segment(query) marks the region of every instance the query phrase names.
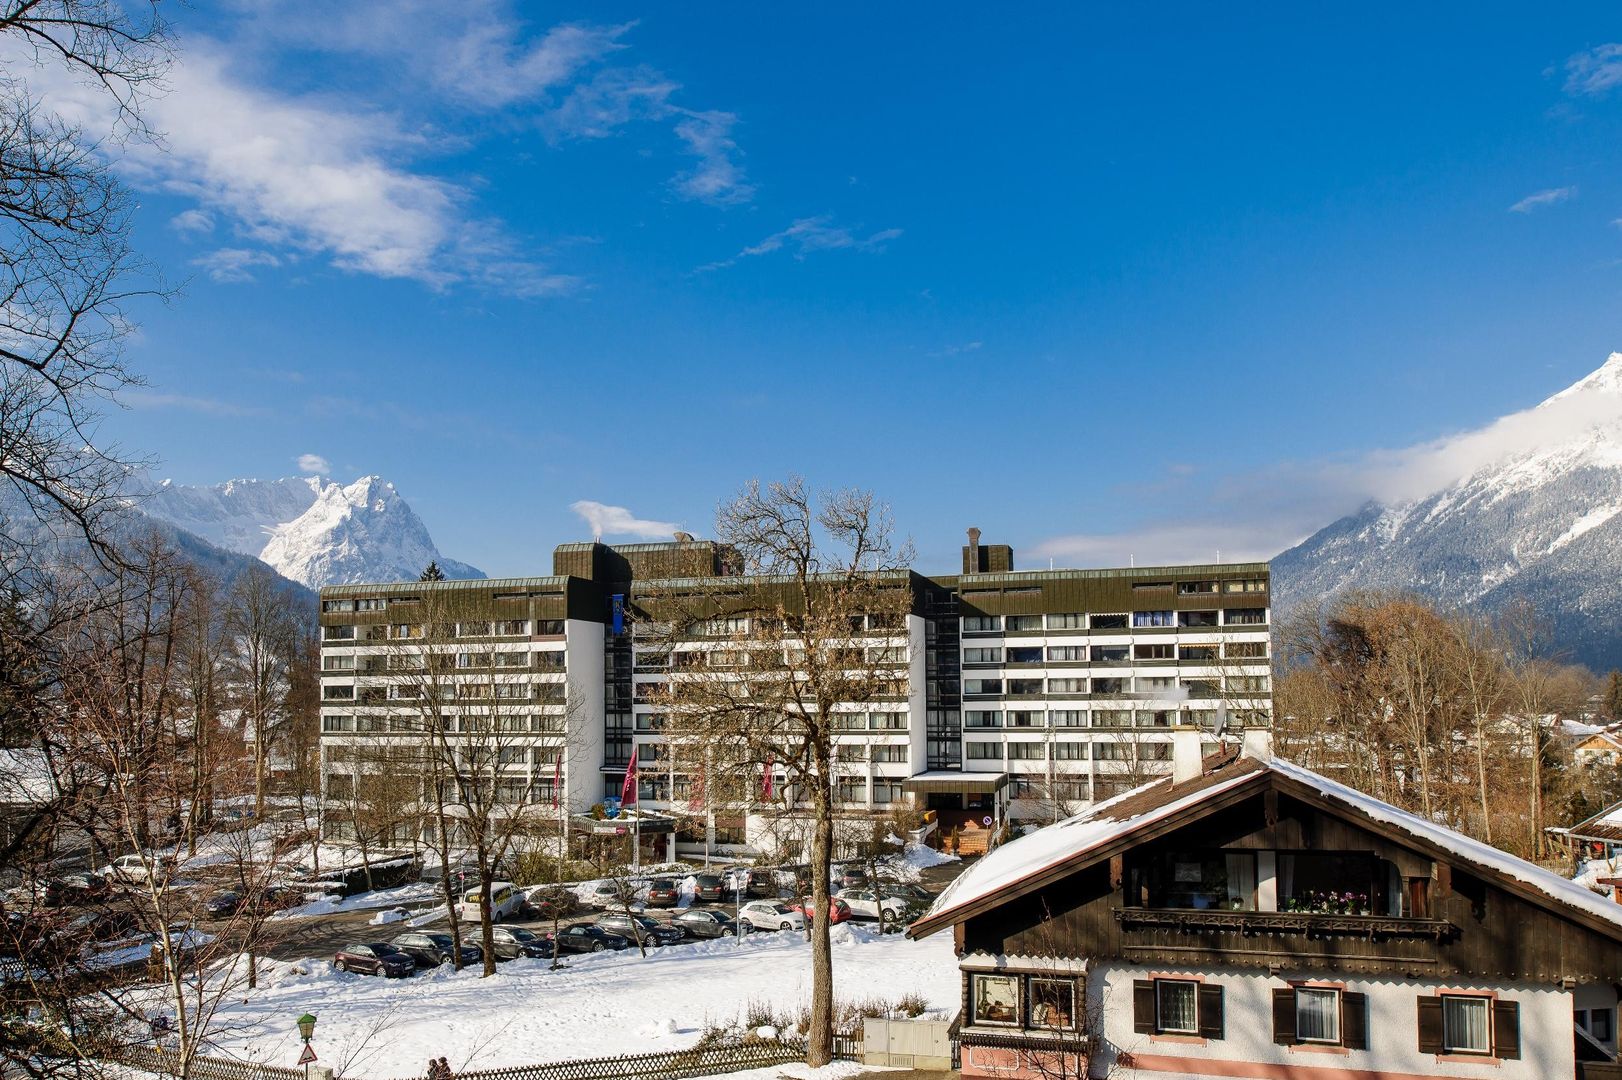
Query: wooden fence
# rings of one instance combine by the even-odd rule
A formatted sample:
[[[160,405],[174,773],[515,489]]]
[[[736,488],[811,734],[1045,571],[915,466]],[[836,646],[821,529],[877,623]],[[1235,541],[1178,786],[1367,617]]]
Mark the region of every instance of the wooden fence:
[[[239,1060],[195,1055],[191,1060],[189,1074],[195,1080],[305,1080],[305,1070]],[[133,1047],[120,1052],[119,1059],[122,1064],[153,1073],[174,1076],[180,1073],[180,1056],[172,1051]]]

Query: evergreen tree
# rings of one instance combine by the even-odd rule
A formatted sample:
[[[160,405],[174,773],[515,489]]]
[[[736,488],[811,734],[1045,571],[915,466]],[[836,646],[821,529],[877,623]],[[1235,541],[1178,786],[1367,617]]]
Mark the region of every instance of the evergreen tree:
[[[1612,722],[1622,722],[1622,671],[1612,670],[1609,674],[1602,699],[1602,709]]]
[[[419,581],[426,582],[437,582],[446,580],[446,576],[437,564],[437,560],[432,560],[419,576]]]

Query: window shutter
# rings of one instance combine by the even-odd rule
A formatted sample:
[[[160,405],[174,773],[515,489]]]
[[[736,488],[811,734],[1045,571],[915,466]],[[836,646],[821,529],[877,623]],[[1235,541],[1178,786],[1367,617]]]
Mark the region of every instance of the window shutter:
[[[1224,1038],[1223,989],[1220,985],[1201,985],[1198,991],[1197,1006],[1197,1024],[1200,1037],[1208,1039],[1220,1039]]]
[[[1368,1048],[1367,1035],[1367,1004],[1366,995],[1360,993],[1342,992],[1341,997],[1341,1022],[1342,1044],[1346,1049],[1364,1050]]]
[[[1282,1045],[1290,1045],[1296,1043],[1296,1016],[1295,993],[1293,987],[1273,990],[1273,1042]]]
[[[1134,980],[1133,987],[1134,1017],[1134,1032],[1142,1034],[1153,1034],[1156,1030],[1156,997],[1154,983],[1149,980]]]
[[[1443,1008],[1441,998],[1432,996],[1420,996],[1418,1000],[1417,1022],[1418,1036],[1418,1048],[1420,1053],[1439,1054],[1443,1052]]]
[[[1521,1055],[1518,1010],[1518,1002],[1498,1000],[1493,1003],[1493,1028],[1492,1039],[1494,1056],[1501,1059],[1519,1059]]]

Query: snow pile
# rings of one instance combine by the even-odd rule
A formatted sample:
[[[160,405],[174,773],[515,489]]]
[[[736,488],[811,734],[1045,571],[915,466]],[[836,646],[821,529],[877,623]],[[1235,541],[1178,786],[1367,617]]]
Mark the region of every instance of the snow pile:
[[[389,925],[408,921],[410,917],[405,908],[396,908],[381,910],[369,921],[369,925]]]
[[[898,877],[908,881],[916,881],[923,870],[937,866],[960,862],[959,857],[932,848],[924,844],[916,843],[907,843],[903,852],[897,855],[888,857],[884,860],[885,866]]]
[[[444,1055],[457,1071],[683,1048],[696,1043],[707,1025],[737,1023],[753,1001],[768,1002],[784,1014],[796,1010],[810,998],[810,947],[801,934],[759,933],[743,939],[705,942],[654,950],[643,960],[634,951],[567,958],[563,970],[549,971],[550,960],[515,960],[501,965],[496,976],[480,979],[477,968],[456,972],[447,966],[407,979],[394,980],[337,973],[324,961],[262,962],[260,989],[232,994],[222,1004],[212,1053],[265,1064],[292,1065],[303,1046],[288,1018],[309,1010],[322,1018],[314,1044],[321,1061],[341,1073],[381,1080],[421,1076],[427,1059]],[[932,1008],[955,1009],[959,996],[959,977],[949,934],[920,942],[840,926],[833,931],[843,943],[834,961],[835,994],[840,1000],[921,994]],[[781,1067],[760,1075],[783,1076]]]

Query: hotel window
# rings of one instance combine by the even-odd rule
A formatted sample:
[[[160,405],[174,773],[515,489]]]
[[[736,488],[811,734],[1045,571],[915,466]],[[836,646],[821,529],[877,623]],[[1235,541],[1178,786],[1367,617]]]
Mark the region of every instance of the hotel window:
[[[355,717],[346,715],[322,717],[322,731],[327,732],[351,732],[356,730]]]
[[[865,714],[858,712],[850,713],[836,713],[833,717],[835,728],[839,730],[866,730],[867,723]]]
[[[898,712],[874,712],[869,715],[869,728],[876,730],[905,730],[907,726],[906,714]]]
[[[878,805],[888,805],[901,800],[903,792],[901,783],[895,782],[875,781],[873,785],[873,804]]]
[[[1044,681],[1038,677],[1034,679],[1009,679],[1008,684],[1008,696],[1033,696],[1042,694]]]
[[[351,654],[336,654],[323,657],[322,667],[323,671],[354,671],[356,664],[356,658]]]
[[[355,696],[355,688],[351,686],[324,686],[323,691],[323,700],[353,700]]]
[[[1280,1045],[1314,1044],[1339,1046],[1349,1049],[1362,1050],[1368,1048],[1366,995],[1332,987],[1298,986],[1273,990],[1273,1041]]]
[[[865,781],[858,779],[838,779],[836,786],[835,795],[836,801],[843,803],[867,803],[867,798]]]
[[[327,600],[322,602],[321,609],[324,612],[348,613],[354,610],[354,600],[342,599],[344,600]]]
[[[1179,595],[1194,595],[1213,594],[1217,592],[1217,583],[1213,581],[1197,581],[1195,582],[1179,582],[1177,589]]]
[[[871,747],[871,753],[872,761],[876,763],[906,763],[908,748],[904,745],[883,745]]]
[[[1223,591],[1227,593],[1255,593],[1266,592],[1268,584],[1265,579],[1245,579],[1243,580],[1232,580],[1224,582]]]
[[[1226,657],[1230,659],[1265,659],[1267,655],[1268,642],[1256,641],[1254,642],[1230,642],[1225,645],[1224,650]]]
[[[1043,658],[1043,649],[1037,645],[1032,647],[1016,647],[1007,649],[1007,662],[1011,664],[1034,664],[1041,663]]]
[[[1175,688],[1176,680],[1169,676],[1139,676],[1134,681],[1134,688],[1136,692],[1149,694],[1164,695],[1169,693]]]
[[[1019,977],[1011,976],[974,974],[971,978],[972,1023],[1018,1026],[1020,1013]]]
[[[993,741],[968,741],[965,745],[967,760],[993,760],[1000,761],[1002,757],[1001,744]]]
[[[1043,617],[1039,615],[1010,615],[1005,618],[1005,632],[1026,632],[1041,631],[1043,627]]]
[[[1171,727],[1176,721],[1176,710],[1138,710],[1135,717],[1135,726],[1142,727]]]
[[[1003,691],[1003,681],[999,679],[971,679],[964,680],[963,687],[963,693],[967,695],[1000,695]]]
[[[1238,625],[1251,626],[1266,625],[1266,610],[1261,608],[1252,609],[1227,609],[1224,613],[1223,621],[1225,625],[1234,626]]]
[[[356,626],[326,626],[323,632],[323,639],[329,641],[353,641],[356,637]]]
[[[528,636],[528,620],[506,620],[495,623],[497,636]]]
[[[1132,627],[1137,628],[1146,627],[1150,628],[1159,627],[1171,627],[1176,625],[1176,613],[1169,610],[1158,610],[1154,611],[1135,611],[1132,615]]]
[[[1090,627],[1094,630],[1123,630],[1128,628],[1128,616],[1124,614],[1092,614],[1090,618]]]
[[[1006,715],[1008,727],[1030,728],[1043,726],[1043,713],[1036,710],[1010,710]]]
[[[1087,751],[1088,746],[1087,742],[1063,741],[1056,741],[1053,745],[1053,760],[1086,760],[1088,755]]]
[[[1047,616],[1046,621],[1047,628],[1051,630],[1058,629],[1084,629],[1087,624],[1087,616],[1082,613],[1069,613],[1067,614],[1051,614]]]
[[[1045,760],[1044,744],[1036,742],[1009,742],[1008,747],[1008,759],[1013,760]]]
[[[1217,645],[1204,644],[1200,645],[1179,645],[1179,656],[1183,661],[1206,662],[1212,662],[1218,659]]]
[[[1218,625],[1218,613],[1214,611],[1185,611],[1179,612],[1177,625],[1187,628],[1199,628],[1214,627]]]
[[[1166,761],[1171,759],[1172,744],[1165,742],[1142,743],[1138,748],[1138,760],[1143,761]]]
[[[1069,663],[1086,661],[1088,657],[1088,651],[1086,646],[1050,646],[1048,650],[1048,660],[1052,662]]]
[[[1230,676],[1225,681],[1227,689],[1231,691],[1254,692],[1266,692],[1268,688],[1268,676],[1255,675],[1253,676]]]
[[[1134,1031],[1140,1034],[1184,1036],[1219,1039],[1224,1038],[1223,991],[1222,986],[1193,980],[1158,978],[1133,981]]]
[[[1100,727],[1124,727],[1131,726],[1132,720],[1132,713],[1127,710],[1094,710],[1093,715],[1093,725]]]
[[[1122,742],[1112,741],[1094,743],[1092,753],[1094,760],[1127,760],[1130,756],[1130,745]]]
[[[534,632],[537,636],[563,636],[565,632],[565,620],[557,619],[550,620],[538,620],[535,625]]]
[[[1085,694],[1088,689],[1088,678],[1055,678],[1048,680],[1048,692],[1052,694]]]
[[[1091,646],[1091,660],[1095,663],[1128,663],[1130,651],[1128,645],[1121,645],[1097,645]]]
[[[1170,660],[1174,658],[1174,646],[1168,642],[1163,643],[1139,644],[1134,646],[1133,655],[1135,660],[1142,661]]]
[[[994,616],[965,616],[962,621],[962,632],[975,633],[995,632],[1001,630],[1001,618]]]
[[[1003,659],[1003,649],[994,647],[971,647],[963,649],[963,663],[1001,663]]]
[[[355,600],[355,610],[358,612],[383,610],[385,606],[384,600],[380,598],[366,598]]]
[[[1093,694],[1105,696],[1122,694],[1126,692],[1128,680],[1124,678],[1114,677],[1101,677],[1093,679]]]
[[[1003,719],[1002,712],[998,710],[965,710],[963,714],[964,718],[963,727],[968,728],[1001,728]]]
[[[1050,724],[1055,727],[1086,727],[1088,723],[1088,713],[1083,710],[1053,710],[1048,713]]]

